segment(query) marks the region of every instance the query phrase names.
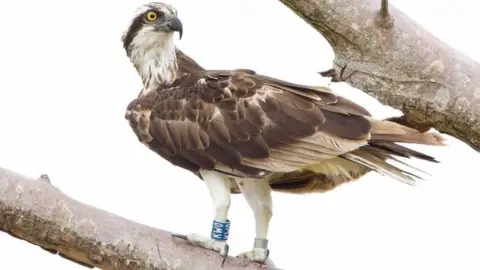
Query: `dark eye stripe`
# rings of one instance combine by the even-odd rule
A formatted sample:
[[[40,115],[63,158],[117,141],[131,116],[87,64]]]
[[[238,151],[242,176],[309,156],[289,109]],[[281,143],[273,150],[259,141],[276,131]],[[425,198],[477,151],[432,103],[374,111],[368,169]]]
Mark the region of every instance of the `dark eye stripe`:
[[[130,56],[130,51],[129,47],[132,42],[134,38],[140,30],[145,22],[145,17],[147,13],[152,11],[156,13],[157,17],[156,21],[160,20],[164,20],[165,14],[161,11],[157,9],[151,8],[146,11],[138,15],[133,20],[128,30],[122,39],[124,48],[127,52],[127,55]]]
[[[127,52],[128,55],[130,51],[128,48],[131,43],[138,32],[142,27],[143,23],[143,19],[145,15],[145,13],[144,13],[134,18],[134,19],[123,39],[123,46],[124,48]]]

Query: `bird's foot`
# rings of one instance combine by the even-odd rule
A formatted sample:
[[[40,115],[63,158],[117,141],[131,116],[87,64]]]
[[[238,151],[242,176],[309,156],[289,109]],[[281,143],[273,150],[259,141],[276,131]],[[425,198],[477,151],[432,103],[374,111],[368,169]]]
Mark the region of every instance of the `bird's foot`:
[[[262,264],[266,264],[267,260],[269,256],[270,251],[268,249],[260,248],[254,248],[250,251],[241,253],[236,257],[241,258],[246,258],[254,262],[256,262]]]
[[[171,235],[174,237],[180,238],[185,240],[192,244],[200,246],[206,249],[209,249],[220,253],[223,257],[227,257],[228,255],[229,247],[226,241],[221,241],[213,239],[211,237],[203,235],[192,233],[185,235],[172,233]]]
[[[244,252],[237,255],[237,257],[242,258],[246,258],[250,260],[251,261],[256,262],[262,264],[269,264],[267,262],[269,255],[270,252],[267,247],[268,247],[268,240],[263,238],[255,238],[254,246],[252,250],[248,252]]]
[[[222,267],[228,255],[229,247],[227,243],[229,232],[230,224],[229,220],[224,221],[220,221],[214,220],[212,226],[211,236],[206,236],[193,233],[185,235],[177,234],[172,234],[172,236],[179,238],[185,239],[190,243],[203,247],[203,248],[212,250],[220,253],[221,256],[223,256]]]
[[[190,234],[185,235],[177,234],[172,234],[172,236],[184,239],[188,241],[190,243],[198,245],[204,248],[213,250],[220,253],[221,255],[225,255],[228,254],[228,245],[226,241],[220,241],[213,239],[208,236],[201,235],[199,234],[192,233]]]

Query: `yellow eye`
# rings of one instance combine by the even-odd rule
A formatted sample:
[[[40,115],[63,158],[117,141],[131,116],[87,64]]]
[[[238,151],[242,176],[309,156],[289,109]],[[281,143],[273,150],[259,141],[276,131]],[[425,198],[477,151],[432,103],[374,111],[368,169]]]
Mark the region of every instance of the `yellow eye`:
[[[152,22],[158,19],[158,17],[157,13],[153,11],[148,11],[150,12],[147,12],[145,16],[146,20]]]

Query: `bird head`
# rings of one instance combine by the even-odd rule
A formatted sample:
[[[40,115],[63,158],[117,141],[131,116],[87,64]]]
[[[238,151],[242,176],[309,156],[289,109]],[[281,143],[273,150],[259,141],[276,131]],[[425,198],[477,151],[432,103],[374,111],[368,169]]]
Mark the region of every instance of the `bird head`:
[[[152,48],[167,46],[173,42],[173,36],[175,32],[178,32],[181,40],[183,29],[182,23],[177,16],[177,10],[172,6],[168,4],[159,2],[151,2],[141,6],[137,9],[133,18],[127,30],[123,33],[122,38],[123,45],[129,58],[133,50],[138,49],[136,50],[146,51]]]

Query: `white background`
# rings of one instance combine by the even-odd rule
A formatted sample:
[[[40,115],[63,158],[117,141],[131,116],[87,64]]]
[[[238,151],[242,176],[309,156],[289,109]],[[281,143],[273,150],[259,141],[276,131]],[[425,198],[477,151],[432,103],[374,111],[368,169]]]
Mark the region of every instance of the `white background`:
[[[130,21],[132,12],[144,1],[61,1],[5,0],[0,2],[0,166],[34,177],[48,172],[54,185],[75,199],[154,227],[183,233],[194,232],[208,234],[213,216],[211,199],[204,184],[187,173],[168,164],[137,141],[124,118],[125,107],[141,88],[141,81],[126,57],[120,41],[121,34]],[[433,173],[433,177],[413,188],[377,174],[369,174],[360,181],[343,186],[328,194],[303,196],[274,194],[274,211],[269,238],[272,258],[278,266],[287,269],[390,269],[480,269],[478,255],[480,238],[478,214],[480,206],[478,170],[480,155],[455,139],[449,138],[449,147],[414,147],[437,157],[443,163],[412,162]],[[324,82],[314,73],[330,67],[333,56],[331,49],[319,34],[276,0],[172,0],[184,24],[184,38],[178,43],[181,48],[207,68],[251,68],[263,73],[303,83]],[[480,60],[480,39],[472,30],[480,23],[478,3],[466,0],[448,1],[420,1],[394,0],[393,4],[443,40],[476,60]],[[0,234],[1,269],[26,269],[37,268],[71,270],[84,268],[5,234]],[[232,254],[251,249],[254,237],[253,215],[242,196],[234,196],[230,212],[232,224],[229,240]],[[369,109],[376,117],[388,117],[400,113],[355,90],[342,85],[335,88]]]

